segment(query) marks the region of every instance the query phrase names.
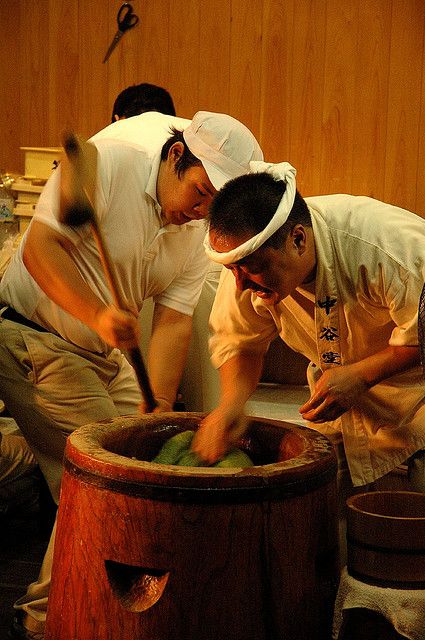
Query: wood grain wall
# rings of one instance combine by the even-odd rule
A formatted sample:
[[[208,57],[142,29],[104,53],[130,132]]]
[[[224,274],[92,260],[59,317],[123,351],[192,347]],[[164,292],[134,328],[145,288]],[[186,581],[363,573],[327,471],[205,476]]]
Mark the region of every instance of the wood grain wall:
[[[71,127],[86,137],[109,123],[112,106],[117,93],[132,83],[150,82],[164,86],[172,93],[179,116],[190,117],[199,109],[227,112],[243,121],[257,136],[269,161],[289,160],[298,170],[298,186],[303,195],[343,192],[369,195],[425,214],[425,0],[131,0],[135,12],[140,16],[140,24],[125,35],[107,64],[101,62],[115,31],[120,0],[0,0],[1,56],[0,94],[2,120],[0,154],[0,170],[23,172],[23,157],[19,146],[58,146],[64,129]]]

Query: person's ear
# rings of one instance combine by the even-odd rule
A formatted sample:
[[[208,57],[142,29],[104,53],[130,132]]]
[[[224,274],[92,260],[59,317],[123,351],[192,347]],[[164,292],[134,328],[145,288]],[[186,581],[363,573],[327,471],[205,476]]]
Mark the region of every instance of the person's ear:
[[[184,152],[184,145],[181,141],[176,141],[170,148],[168,152],[168,161],[169,159],[172,163],[174,167],[176,163],[179,159],[180,159]]]
[[[291,233],[293,240],[295,246],[300,254],[304,253],[306,249],[306,244],[307,240],[306,233],[304,226],[300,224],[298,224],[292,229]]]

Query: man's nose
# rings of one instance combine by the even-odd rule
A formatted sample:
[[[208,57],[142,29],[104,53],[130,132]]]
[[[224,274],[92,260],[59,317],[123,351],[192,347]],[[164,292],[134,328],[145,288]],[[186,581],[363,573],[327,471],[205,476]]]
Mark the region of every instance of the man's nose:
[[[236,281],[237,288],[242,291],[249,288],[249,280],[245,274],[239,268],[235,269],[234,274]]]
[[[196,219],[201,219],[205,218],[208,214],[209,206],[211,202],[212,198],[208,197],[194,207],[193,206],[193,210],[196,214]]]

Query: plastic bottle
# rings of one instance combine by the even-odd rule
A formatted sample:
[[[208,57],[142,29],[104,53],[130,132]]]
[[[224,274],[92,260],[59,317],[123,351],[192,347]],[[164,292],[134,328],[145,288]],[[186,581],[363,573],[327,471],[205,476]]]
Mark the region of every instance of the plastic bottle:
[[[15,202],[13,197],[9,189],[13,181],[7,174],[2,174],[4,175],[0,175],[0,220],[9,221],[14,221],[14,213],[13,213]]]
[[[0,173],[0,250],[1,250],[7,238],[15,237],[19,230],[19,226],[18,219],[15,217],[14,212],[15,201],[10,189],[14,181],[9,175]]]

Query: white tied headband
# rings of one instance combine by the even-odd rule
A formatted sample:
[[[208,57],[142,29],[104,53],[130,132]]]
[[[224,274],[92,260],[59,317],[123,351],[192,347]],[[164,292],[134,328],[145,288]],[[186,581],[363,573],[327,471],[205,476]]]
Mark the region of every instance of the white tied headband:
[[[228,252],[217,252],[211,246],[209,240],[209,234],[205,235],[204,246],[207,256],[215,262],[226,265],[234,263],[251,254],[264,244],[287,220],[292,209],[296,192],[296,169],[286,162],[276,164],[259,161],[251,161],[249,165],[251,173],[268,172],[275,178],[279,180],[283,180],[286,184],[286,189],[282,197],[274,215],[266,227],[260,232],[236,248]]]

